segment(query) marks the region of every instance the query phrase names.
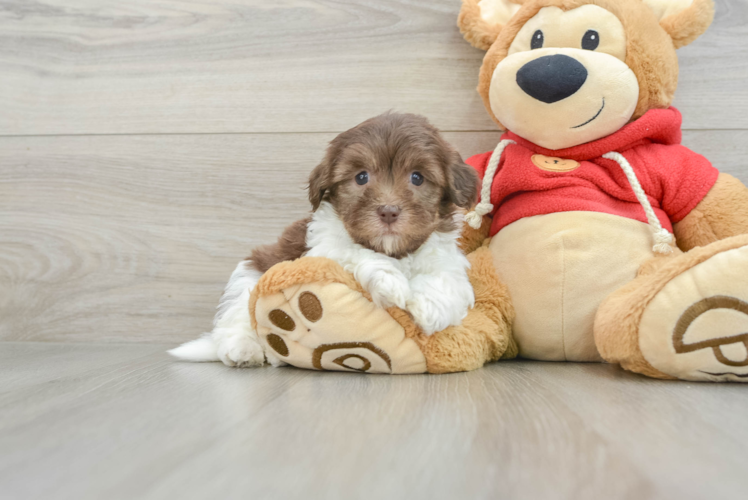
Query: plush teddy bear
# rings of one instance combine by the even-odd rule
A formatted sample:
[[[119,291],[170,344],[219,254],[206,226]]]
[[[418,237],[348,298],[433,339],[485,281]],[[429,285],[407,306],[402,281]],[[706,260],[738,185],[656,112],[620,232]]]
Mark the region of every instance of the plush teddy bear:
[[[480,73],[479,92],[491,117],[507,132],[494,152],[467,160],[483,175],[482,201],[470,218],[475,226],[482,214],[493,214],[490,249],[501,279],[508,287],[517,313],[513,329],[520,355],[531,359],[616,362],[633,371],[660,378],[748,381],[748,236],[748,206],[748,190],[738,180],[717,171],[706,159],[681,146],[681,115],[671,106],[679,69],[675,50],[691,42],[705,31],[713,19],[713,0],[464,0],[458,24],[467,40],[487,52]]]
[[[748,191],[738,180],[717,171],[706,159],[681,146],[681,115],[671,105],[679,74],[676,49],[692,42],[708,28],[713,18],[713,0],[464,0],[458,23],[467,41],[486,52],[477,88],[491,117],[506,131],[495,151],[468,159],[482,177],[481,202],[469,215],[463,243],[472,265],[470,277],[476,292],[476,306],[461,325],[426,337],[401,309],[378,310],[351,276],[325,259],[303,259],[277,266],[266,274],[250,300],[250,312],[262,340],[283,360],[299,367],[397,373],[462,371],[480,367],[487,361],[516,356],[538,360],[607,361],[650,377],[710,381],[748,381]]]

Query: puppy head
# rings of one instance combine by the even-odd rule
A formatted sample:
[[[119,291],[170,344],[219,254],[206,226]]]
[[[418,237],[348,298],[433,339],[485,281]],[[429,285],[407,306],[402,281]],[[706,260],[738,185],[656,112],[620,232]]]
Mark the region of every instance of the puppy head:
[[[483,62],[478,89],[491,116],[499,125],[547,149],[563,149],[599,139],[615,132],[632,120],[655,108],[667,108],[672,102],[678,79],[678,62],[675,50],[693,41],[707,29],[713,18],[713,0],[464,0],[458,24],[464,35],[474,46],[488,51]]]
[[[459,155],[423,117],[417,115],[388,113],[371,119],[339,135],[331,142],[324,160],[311,172],[308,195],[315,211],[323,200],[330,202],[355,242],[373,250],[398,258],[402,257],[418,249],[434,231],[448,231],[454,229],[453,215],[456,207],[469,208],[477,199],[478,178],[476,172],[464,163]]]

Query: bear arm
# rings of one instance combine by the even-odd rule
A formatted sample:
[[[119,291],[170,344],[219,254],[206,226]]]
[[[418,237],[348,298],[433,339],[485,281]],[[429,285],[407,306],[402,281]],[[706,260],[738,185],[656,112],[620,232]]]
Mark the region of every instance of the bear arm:
[[[466,255],[470,254],[482,246],[489,237],[490,230],[492,222],[492,218],[488,216],[484,216],[482,222],[480,229],[474,229],[466,223],[464,224],[460,238],[458,240],[458,245],[461,251]]]
[[[730,174],[720,173],[716,183],[700,203],[684,218],[673,226],[679,248],[684,251],[697,247],[704,246],[719,240],[742,234],[748,234],[748,188]]]

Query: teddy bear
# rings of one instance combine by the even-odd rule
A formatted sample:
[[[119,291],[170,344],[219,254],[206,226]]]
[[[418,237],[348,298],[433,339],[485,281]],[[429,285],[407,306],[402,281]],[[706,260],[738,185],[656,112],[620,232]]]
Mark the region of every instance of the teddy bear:
[[[466,39],[486,53],[480,73],[478,91],[491,118],[506,131],[496,151],[467,160],[483,174],[482,201],[469,219],[477,227],[481,215],[492,214],[490,248],[499,275],[509,291],[517,314],[512,331],[522,357],[544,360],[607,361],[652,377],[697,380],[748,380],[748,195],[748,189],[731,176],[719,173],[706,159],[681,146],[681,115],[671,104],[679,76],[676,49],[692,42],[708,28],[714,16],[713,0],[464,0],[458,23]]]
[[[466,160],[482,177],[480,202],[468,215],[461,245],[471,263],[469,274],[477,300],[462,324],[426,337],[402,309],[378,309],[355,279],[329,260],[309,258],[279,264],[265,275],[250,298],[250,315],[261,339],[282,361],[302,368],[383,373],[442,373],[476,369],[493,360],[517,357],[540,360],[614,363],[633,372],[660,379],[748,382],[748,189],[740,181],[715,169],[708,160],[681,145],[681,114],[671,105],[678,81],[677,49],[691,43],[710,26],[714,13],[713,0],[464,0],[457,24],[468,42],[486,53],[480,72],[478,91],[492,120],[505,132],[495,150]]]

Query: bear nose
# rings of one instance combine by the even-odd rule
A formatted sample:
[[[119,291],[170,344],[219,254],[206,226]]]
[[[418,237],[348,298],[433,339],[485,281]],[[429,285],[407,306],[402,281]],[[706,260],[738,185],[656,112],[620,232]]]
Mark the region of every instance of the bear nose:
[[[387,224],[392,224],[396,221],[401,212],[400,207],[389,205],[384,206],[379,206],[377,209],[377,213],[379,216],[381,221]]]
[[[524,65],[517,73],[517,83],[524,92],[537,100],[550,104],[566,99],[576,93],[584,84],[588,76],[587,70],[580,62],[573,58],[562,54],[556,54],[538,58]]]

